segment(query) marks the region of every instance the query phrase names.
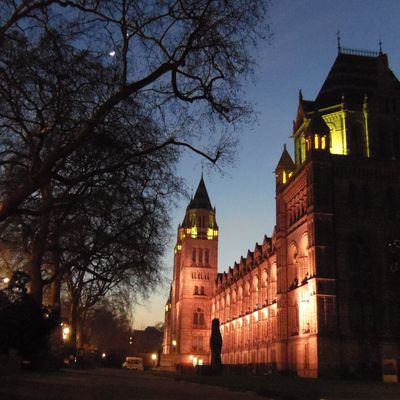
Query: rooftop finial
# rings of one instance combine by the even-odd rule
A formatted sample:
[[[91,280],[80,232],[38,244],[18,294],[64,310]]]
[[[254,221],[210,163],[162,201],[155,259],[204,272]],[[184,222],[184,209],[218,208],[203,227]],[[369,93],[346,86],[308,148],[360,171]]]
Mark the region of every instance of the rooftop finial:
[[[341,43],[340,30],[338,30],[337,33],[337,45],[338,53],[342,52],[341,51]]]
[[[379,55],[382,55],[383,54],[382,49],[382,41],[380,37],[379,39],[379,43],[378,41],[379,45]]]
[[[286,143],[282,146],[284,146],[284,150],[286,150]]]

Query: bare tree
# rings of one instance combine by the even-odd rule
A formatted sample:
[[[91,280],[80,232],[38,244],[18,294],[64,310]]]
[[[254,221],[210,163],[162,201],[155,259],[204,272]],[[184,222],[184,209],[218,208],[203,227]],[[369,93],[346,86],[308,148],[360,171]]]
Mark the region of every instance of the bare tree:
[[[265,12],[265,1],[246,2],[242,0],[172,0],[156,1],[105,0],[101,1],[23,1],[15,3],[20,7],[10,7],[15,2],[7,2],[10,10],[2,20],[3,34],[7,34],[7,40],[3,42],[0,63],[0,82],[1,131],[13,143],[22,141],[28,143],[32,152],[29,162],[20,166],[24,177],[2,193],[0,218],[4,219],[21,207],[27,198],[43,188],[62,167],[63,162],[92,136],[97,135],[100,126],[112,123],[112,110],[119,109],[127,99],[136,102],[152,121],[163,122],[164,133],[155,144],[142,143],[139,136],[132,155],[140,156],[166,146],[184,146],[202,154],[214,163],[219,159],[226,139],[218,140],[212,146],[212,154],[198,149],[190,134],[191,129],[210,126],[187,123],[200,115],[205,118],[205,114],[198,112],[201,107],[218,115],[225,121],[232,122],[248,115],[239,90],[239,77],[249,73],[252,65],[250,49],[262,31]],[[20,159],[20,152],[11,152],[7,145],[2,152],[3,166],[8,167]],[[60,5],[72,8],[61,16]],[[66,105],[74,108],[65,115]]]
[[[251,73],[253,63],[251,52],[257,40],[267,32],[264,22],[267,2],[236,0],[54,0],[4,0],[0,20],[0,218],[3,237],[11,232],[16,237],[20,237],[29,259],[28,265],[33,296],[40,303],[45,285],[54,284],[54,303],[58,297],[61,280],[66,276],[76,284],[97,285],[100,294],[123,281],[137,287],[149,288],[157,280],[168,222],[168,206],[181,185],[173,169],[183,149],[188,149],[215,163],[231,157],[235,142],[225,128],[246,122],[252,111],[243,100],[240,85],[241,79]],[[139,286],[139,277],[146,278]],[[83,297],[82,287],[77,293]]]

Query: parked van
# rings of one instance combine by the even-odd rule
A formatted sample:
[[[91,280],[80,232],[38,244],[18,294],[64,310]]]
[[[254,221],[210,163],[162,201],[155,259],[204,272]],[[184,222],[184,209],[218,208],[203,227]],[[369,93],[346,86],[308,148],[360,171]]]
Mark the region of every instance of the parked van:
[[[143,371],[144,369],[143,363],[143,359],[140,357],[126,357],[126,359],[125,361],[122,365],[122,367],[130,370],[134,370]]]

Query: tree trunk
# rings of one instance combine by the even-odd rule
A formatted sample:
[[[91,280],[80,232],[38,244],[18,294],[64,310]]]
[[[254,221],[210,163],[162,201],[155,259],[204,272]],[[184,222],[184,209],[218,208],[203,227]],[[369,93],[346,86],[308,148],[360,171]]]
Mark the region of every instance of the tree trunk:
[[[55,278],[51,285],[51,305],[54,311],[60,311],[61,307],[61,285],[63,276],[60,273],[60,253],[57,249],[54,253],[54,257],[53,272],[55,274]]]
[[[29,264],[28,269],[30,277],[30,292],[35,301],[39,304],[42,304],[43,290],[43,281],[41,275],[41,271],[43,251],[43,240],[40,239],[42,235],[37,235],[34,240],[34,241]]]
[[[73,299],[72,298],[71,305],[70,315],[71,331],[71,344],[74,348],[75,349],[77,348],[78,332],[78,318],[79,320],[78,314],[79,300]]]
[[[42,304],[43,290],[43,281],[41,275],[42,260],[46,247],[47,238],[49,230],[50,212],[47,212],[40,217],[40,225],[38,230],[34,236],[32,246],[29,266],[28,267],[30,278],[30,292],[35,301],[39,304]],[[41,191],[43,203],[46,204],[50,196],[50,191],[48,187],[44,187]]]

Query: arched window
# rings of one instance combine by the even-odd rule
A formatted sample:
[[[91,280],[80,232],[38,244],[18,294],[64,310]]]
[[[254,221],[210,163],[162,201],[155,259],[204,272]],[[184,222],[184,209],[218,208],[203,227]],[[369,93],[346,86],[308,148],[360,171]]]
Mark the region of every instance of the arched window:
[[[204,312],[202,309],[198,308],[197,308],[194,313],[194,316],[193,321],[194,325],[204,325]]]

